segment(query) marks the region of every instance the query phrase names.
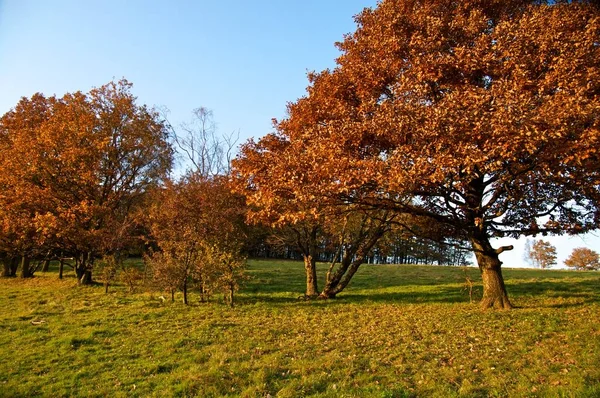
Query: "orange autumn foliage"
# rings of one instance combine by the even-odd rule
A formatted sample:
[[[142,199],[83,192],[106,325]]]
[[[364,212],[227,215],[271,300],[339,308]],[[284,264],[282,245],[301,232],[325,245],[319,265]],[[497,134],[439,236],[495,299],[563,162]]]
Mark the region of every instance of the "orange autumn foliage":
[[[127,245],[133,223],[130,212],[139,204],[148,190],[160,183],[171,167],[172,155],[167,129],[154,110],[136,104],[134,96],[130,93],[131,84],[124,79],[92,90],[86,94],[79,92],[66,94],[60,98],[35,94],[31,99],[23,98],[14,109],[5,114],[0,121],[0,183],[3,187],[0,199],[3,230],[0,235],[10,237],[0,250],[17,252],[23,255],[33,255],[40,250],[63,251],[83,260],[80,268],[81,274],[90,270],[93,258],[109,252],[123,250]]]
[[[300,203],[337,201],[417,216],[445,226],[451,235],[470,241],[477,258],[484,284],[483,307],[511,308],[502,277],[499,253],[512,247],[493,248],[490,239],[496,237],[544,234],[579,233],[596,228],[600,220],[600,152],[600,9],[592,2],[558,2],[551,4],[520,0],[469,0],[464,2],[397,0],[382,0],[375,9],[367,9],[356,17],[358,29],[338,44],[341,53],[335,69],[309,75],[308,95],[289,105],[289,116],[276,124],[277,131],[257,143],[249,143],[255,155],[269,160],[268,173],[259,168],[248,171],[257,202],[274,209],[278,197],[289,197]],[[311,215],[300,208],[287,216],[295,218]],[[284,156],[272,156],[273,148],[284,147]],[[270,186],[254,176],[270,174]]]

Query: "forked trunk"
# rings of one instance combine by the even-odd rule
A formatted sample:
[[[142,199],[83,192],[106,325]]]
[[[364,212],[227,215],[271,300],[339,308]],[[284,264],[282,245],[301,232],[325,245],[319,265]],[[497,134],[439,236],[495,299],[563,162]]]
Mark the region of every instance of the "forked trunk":
[[[76,273],[78,280],[79,285],[89,285],[93,283],[92,274],[93,259],[92,254],[88,252],[81,255],[80,260],[76,260]]]
[[[342,291],[347,287],[352,278],[364,261],[364,257],[357,257],[346,266],[343,270],[340,275],[336,275],[335,279],[328,281],[325,287],[319,296],[319,298],[325,299],[334,298]]]
[[[79,278],[79,283],[82,285],[88,285],[92,284],[93,280],[92,277],[92,273],[91,269],[88,269],[84,270],[80,279]]]
[[[502,274],[501,267],[501,262],[499,259],[499,253],[503,250],[497,250],[493,248],[487,238],[471,239],[479,267],[482,274],[483,288],[483,297],[480,304],[482,309],[494,308],[497,309],[511,309],[512,305],[509,300]]]
[[[384,234],[386,229],[383,225],[373,231],[368,239],[357,240],[354,244],[354,249],[348,248],[345,253],[336,271],[332,273],[334,265],[333,262],[327,275],[326,285],[318,298],[325,299],[334,298],[347,287],[354,275],[362,264],[370,251]]]
[[[315,258],[311,255],[304,255],[304,263],[306,275],[306,291],[305,295],[308,297],[315,297],[319,295],[318,289],[317,278],[316,263]]]

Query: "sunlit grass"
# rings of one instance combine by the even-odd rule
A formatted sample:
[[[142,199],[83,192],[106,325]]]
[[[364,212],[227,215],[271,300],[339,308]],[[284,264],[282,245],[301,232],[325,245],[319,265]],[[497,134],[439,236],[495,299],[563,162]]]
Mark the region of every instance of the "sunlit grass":
[[[161,300],[156,292],[129,294],[119,285],[105,295],[101,286],[77,287],[73,277],[59,281],[53,271],[30,280],[0,279],[0,396],[243,396],[320,397],[485,396],[600,396],[600,273],[527,270],[505,270],[508,289],[516,309],[508,312],[481,312],[464,289],[465,271],[459,268],[407,266],[364,266],[348,289],[334,301],[299,301],[303,291],[303,266],[298,262],[252,261],[250,271],[252,279],[240,296],[236,308],[230,309],[216,295],[210,304],[199,304],[192,295],[192,306]],[[479,282],[477,269],[468,269],[468,275]]]

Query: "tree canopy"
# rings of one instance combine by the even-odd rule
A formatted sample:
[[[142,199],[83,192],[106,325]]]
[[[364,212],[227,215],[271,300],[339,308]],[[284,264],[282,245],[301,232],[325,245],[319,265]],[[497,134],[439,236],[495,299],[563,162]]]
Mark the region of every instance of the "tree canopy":
[[[342,53],[335,69],[309,74],[308,95],[288,105],[289,116],[276,124],[277,131],[257,142],[255,153],[273,162],[269,172],[279,177],[276,190],[266,189],[260,193],[272,201],[270,192],[282,191],[297,202],[328,201],[411,214],[444,226],[448,234],[470,241],[484,280],[483,307],[511,308],[502,277],[499,253],[512,247],[493,248],[490,239],[494,237],[546,234],[579,233],[596,228],[599,222],[600,149],[600,15],[598,6],[590,2],[558,2],[474,0],[459,2],[440,1],[382,0],[375,9],[366,9],[356,17],[358,28],[337,45]],[[285,147],[285,156],[270,156],[273,147]]]
[[[142,197],[166,177],[172,162],[172,152],[166,127],[154,110],[136,104],[136,98],[130,93],[131,83],[124,80],[95,88],[86,94],[79,92],[69,93],[60,98],[36,94],[30,98],[23,98],[14,109],[5,114],[0,121],[0,183],[3,187],[0,197],[0,205],[3,228],[0,235],[5,237],[5,245],[0,250],[26,256],[35,255],[37,250],[63,251],[78,258],[78,276],[89,280],[90,264],[95,256],[120,250],[127,246],[133,225],[132,210],[142,202]]]

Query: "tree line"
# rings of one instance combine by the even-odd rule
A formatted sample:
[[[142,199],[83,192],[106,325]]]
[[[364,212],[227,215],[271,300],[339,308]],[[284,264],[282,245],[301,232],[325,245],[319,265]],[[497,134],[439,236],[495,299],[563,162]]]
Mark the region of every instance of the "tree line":
[[[473,251],[483,278],[482,308],[512,308],[503,279],[499,254],[513,247],[492,247],[491,238],[581,233],[597,228],[600,218],[600,45],[599,5],[586,1],[557,2],[468,0],[463,2],[383,0],[373,9],[366,9],[356,17],[357,29],[337,45],[341,53],[333,69],[309,73],[307,95],[288,105],[288,117],[274,121],[274,133],[244,143],[234,159],[235,135],[216,136],[211,111],[196,109],[194,121],[175,131],[163,114],[137,103],[128,81],[113,82],[85,93],[77,92],[58,98],[39,94],[23,99],[0,120],[0,248],[5,274],[14,274],[18,263],[25,278],[44,262],[55,257],[72,266],[81,284],[90,283],[97,259],[105,259],[107,279],[133,248],[144,254],[158,284],[169,292],[197,289],[203,297],[220,288],[231,302],[243,273],[247,254],[301,256],[306,272],[306,296],[328,299],[342,292],[363,263],[424,262],[462,265]],[[175,152],[184,158],[189,167],[181,178],[171,174]],[[317,286],[316,261],[327,263],[326,284]]]

